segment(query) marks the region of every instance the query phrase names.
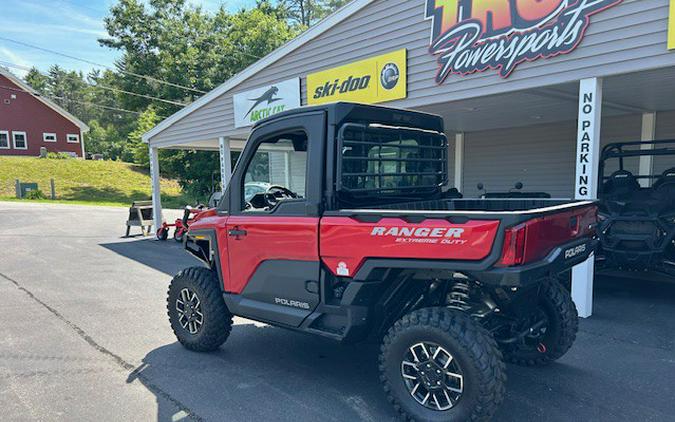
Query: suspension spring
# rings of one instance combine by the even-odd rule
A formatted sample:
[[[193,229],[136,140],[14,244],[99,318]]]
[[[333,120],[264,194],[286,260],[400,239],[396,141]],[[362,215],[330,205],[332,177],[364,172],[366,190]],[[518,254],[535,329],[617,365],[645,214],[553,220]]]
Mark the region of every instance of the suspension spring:
[[[456,280],[452,287],[451,287],[447,297],[448,307],[454,309],[465,311],[471,308],[469,304],[470,295],[470,288],[468,282],[465,280]]]

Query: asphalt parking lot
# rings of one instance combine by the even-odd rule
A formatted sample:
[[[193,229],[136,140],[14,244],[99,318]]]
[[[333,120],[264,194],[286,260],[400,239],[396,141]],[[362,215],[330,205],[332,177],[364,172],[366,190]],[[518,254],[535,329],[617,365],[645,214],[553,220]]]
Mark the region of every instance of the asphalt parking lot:
[[[166,318],[165,295],[171,275],[184,267],[198,264],[172,241],[162,242],[142,238],[122,239],[126,209],[60,205],[24,204],[0,202],[0,323],[0,404],[3,420],[171,421],[190,420],[219,421],[278,420],[379,421],[396,419],[381,390],[376,369],[377,345],[340,345],[330,341],[238,319],[228,342],[216,353],[196,354],[177,345]],[[582,322],[576,344],[564,358],[549,367],[534,369],[508,366],[507,398],[495,420],[512,421],[543,419],[547,421],[673,421],[675,415],[675,284],[604,278],[597,282],[595,316]]]

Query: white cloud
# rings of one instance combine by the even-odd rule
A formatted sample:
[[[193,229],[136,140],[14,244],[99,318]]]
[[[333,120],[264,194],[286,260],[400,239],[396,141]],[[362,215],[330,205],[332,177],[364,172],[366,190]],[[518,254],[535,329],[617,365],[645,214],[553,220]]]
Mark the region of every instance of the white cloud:
[[[103,29],[103,23],[101,17],[93,17],[81,12],[67,3],[58,1],[57,4],[53,4],[49,6],[29,1],[22,1],[20,6],[26,14],[34,18],[40,16],[53,20],[55,18],[71,24],[78,24],[83,25],[91,29]]]
[[[6,47],[0,46],[0,60],[4,60],[8,62],[25,67],[29,67],[32,65],[21,56],[13,51]],[[13,73],[21,78],[26,77],[27,71],[23,69],[11,68],[12,73]]]
[[[83,28],[72,26],[52,24],[27,23],[23,23],[20,25],[14,23],[4,28],[2,32],[20,34],[30,34],[34,36],[39,35],[45,36],[46,35],[51,36],[61,34],[65,32],[72,33],[77,33],[93,35],[97,37],[105,37],[109,34],[102,29],[95,29]]]

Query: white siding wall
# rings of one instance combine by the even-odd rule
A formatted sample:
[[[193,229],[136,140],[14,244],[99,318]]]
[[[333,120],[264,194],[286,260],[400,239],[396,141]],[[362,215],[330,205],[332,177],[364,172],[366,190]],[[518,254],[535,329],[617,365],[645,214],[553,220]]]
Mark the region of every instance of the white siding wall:
[[[269,152],[269,164],[270,182],[271,184],[283,186],[302,196],[305,196],[306,170],[306,152],[293,152],[288,153],[284,152]],[[290,163],[290,168],[286,167]],[[287,162],[287,154],[289,162]],[[287,180],[287,173],[288,175],[288,183]]]
[[[488,191],[506,191],[519,181],[524,184],[524,191],[542,191],[550,193],[554,197],[569,197],[573,196],[575,171],[574,156],[576,152],[576,121],[517,128],[468,133],[465,136],[465,153],[463,194],[470,196],[478,196],[477,183],[483,183]],[[601,146],[611,142],[640,140],[641,115],[628,115],[618,117],[604,118],[602,122]]]
[[[290,170],[291,182],[290,189],[302,196],[305,196],[306,173],[306,166],[307,156],[306,152],[293,152],[290,156],[290,163],[291,167]]]
[[[269,167],[270,183],[274,185],[287,186],[286,177],[285,152],[269,152]]]

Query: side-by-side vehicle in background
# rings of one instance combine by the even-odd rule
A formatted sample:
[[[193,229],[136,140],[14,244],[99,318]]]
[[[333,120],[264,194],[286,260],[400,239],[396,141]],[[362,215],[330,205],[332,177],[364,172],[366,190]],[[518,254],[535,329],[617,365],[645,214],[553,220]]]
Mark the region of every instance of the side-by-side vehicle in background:
[[[615,269],[636,272],[653,271],[675,277],[675,168],[672,164],[675,160],[675,141],[640,141],[609,144],[603,148],[600,159],[598,196],[600,222],[598,232],[600,243],[598,254],[599,270]]]
[[[178,272],[168,290],[169,321],[179,341],[190,350],[215,351],[230,335],[233,315],[345,342],[372,340],[382,342],[379,367],[386,395],[403,416],[414,420],[473,421],[490,419],[505,396],[505,360],[524,365],[540,365],[562,357],[574,343],[578,325],[576,309],[568,293],[556,279],[558,274],[587,259],[595,247],[596,205],[592,202],[538,198],[464,199],[448,189],[447,142],[441,117],[417,112],[348,103],[337,103],[285,111],[255,125],[219,206],[199,214],[191,224],[184,246],[206,264]],[[248,196],[246,186],[252,182],[269,183],[275,170],[273,162],[293,162],[285,184],[264,184],[265,189]]]

